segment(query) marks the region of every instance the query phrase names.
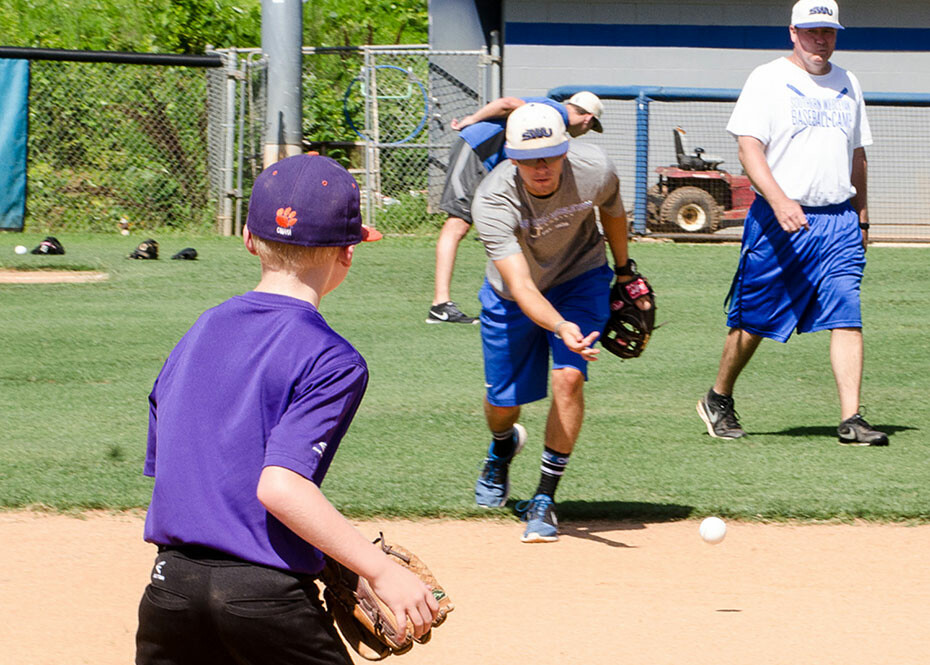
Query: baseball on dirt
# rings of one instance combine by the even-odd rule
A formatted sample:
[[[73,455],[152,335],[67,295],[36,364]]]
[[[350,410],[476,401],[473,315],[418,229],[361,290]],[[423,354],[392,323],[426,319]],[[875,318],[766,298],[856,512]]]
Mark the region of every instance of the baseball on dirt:
[[[16,254],[26,254],[28,250],[25,246],[21,245],[16,245],[18,246],[15,246],[14,250]]]
[[[721,519],[717,517],[708,517],[701,522],[699,532],[702,539],[709,544],[718,544],[724,539],[727,529],[725,522]]]

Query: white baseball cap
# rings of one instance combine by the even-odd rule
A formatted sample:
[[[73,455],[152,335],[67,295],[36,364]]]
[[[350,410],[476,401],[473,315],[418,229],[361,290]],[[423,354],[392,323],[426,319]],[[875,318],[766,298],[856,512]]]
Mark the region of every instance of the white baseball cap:
[[[504,149],[506,157],[520,160],[553,157],[565,154],[568,150],[569,140],[564,121],[560,112],[548,104],[531,102],[518,107],[509,115],[506,126],[506,139]]]
[[[599,97],[588,91],[582,91],[575,94],[566,102],[574,105],[593,115],[592,129],[602,134],[603,130],[600,118],[603,112],[603,104]]]
[[[837,3],[833,0],[798,0],[792,10],[791,25],[797,28],[808,29],[822,27],[833,28],[840,30],[845,29],[839,22],[839,12]]]

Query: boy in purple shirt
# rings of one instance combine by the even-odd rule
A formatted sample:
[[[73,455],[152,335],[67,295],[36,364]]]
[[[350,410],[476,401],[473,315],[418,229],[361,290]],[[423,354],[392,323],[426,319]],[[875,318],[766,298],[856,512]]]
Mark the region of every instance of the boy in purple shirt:
[[[320,299],[340,285],[350,268],[356,243],[380,239],[380,233],[361,224],[358,187],[353,177],[335,161],[318,155],[296,155],[263,170],[254,183],[243,240],[247,250],[261,260],[261,279],[254,291],[234,297],[204,313],[171,352],[149,396],[150,417],[145,474],[156,478],[145,525],[145,540],[158,545],[158,555],[139,609],[136,664],[352,664],[351,658],[323,608],[314,581],[328,555],[368,580],[399,618],[409,617],[418,638],[430,627],[439,605],[417,577],[394,563],[350,525],[318,489],[365,392],[369,373],[362,355],[328,326],[318,310]]]

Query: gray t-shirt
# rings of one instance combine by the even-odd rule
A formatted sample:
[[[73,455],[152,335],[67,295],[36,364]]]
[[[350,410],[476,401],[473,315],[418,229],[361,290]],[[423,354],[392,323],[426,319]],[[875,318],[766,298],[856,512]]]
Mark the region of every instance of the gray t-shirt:
[[[502,298],[513,299],[493,261],[523,252],[534,282],[541,293],[607,262],[604,238],[596,222],[595,206],[608,216],[619,216],[623,211],[618,178],[614,165],[605,153],[596,145],[572,141],[564,164],[560,186],[552,195],[542,198],[531,195],[524,187],[514,164],[509,160],[504,161],[485,177],[476,192],[472,205],[474,224],[489,258],[485,274],[489,283]]]

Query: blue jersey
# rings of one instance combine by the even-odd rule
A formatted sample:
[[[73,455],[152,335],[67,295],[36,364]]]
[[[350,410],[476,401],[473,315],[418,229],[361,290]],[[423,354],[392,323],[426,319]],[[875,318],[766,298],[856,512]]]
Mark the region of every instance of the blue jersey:
[[[502,134],[506,125],[506,118],[480,121],[461,130],[460,136],[480,157],[485,168],[489,173],[504,157],[504,143]],[[521,100],[527,103],[544,103],[559,111],[567,128],[569,121],[567,108],[561,103],[545,97],[526,97]]]
[[[332,330],[312,304],[282,295],[252,292],[234,297],[204,313],[174,348],[157,378],[149,398],[150,408],[148,442],[144,473],[155,478],[153,494],[145,525],[145,541],[167,545],[199,545],[225,552],[250,562],[313,575],[323,568],[323,555],[268,513],[255,496],[260,474],[265,466],[282,466],[320,485],[365,392],[369,374],[363,357],[345,340]]]

